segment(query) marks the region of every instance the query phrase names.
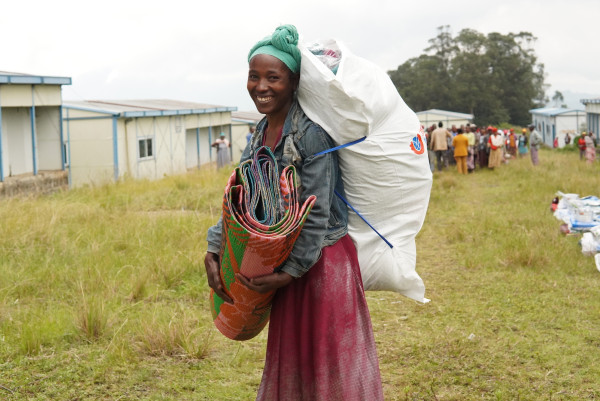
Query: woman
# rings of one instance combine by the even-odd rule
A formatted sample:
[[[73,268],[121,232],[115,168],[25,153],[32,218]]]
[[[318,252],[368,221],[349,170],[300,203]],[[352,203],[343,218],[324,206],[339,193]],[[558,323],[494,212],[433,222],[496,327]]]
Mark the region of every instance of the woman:
[[[307,118],[296,99],[295,92],[299,84],[300,53],[297,47],[298,34],[294,26],[288,25],[277,28],[273,35],[258,42],[250,51],[247,89],[259,112],[267,116],[257,125],[255,134],[242,155],[242,161],[250,158],[260,146],[269,146],[276,157],[280,171],[288,164],[296,165],[302,186],[301,204],[312,193],[317,199],[287,261],[272,274],[249,280],[239,274],[235,278],[251,289],[262,293],[277,290],[272,303],[265,366],[256,400],[383,400],[383,395],[374,339],[355,248],[347,233],[347,207],[334,193],[334,189],[343,195],[343,186],[335,152],[313,156],[334,146],[332,140],[322,128]],[[224,293],[219,274],[219,257],[221,221],[208,231],[208,246],[205,264],[210,287],[228,303],[232,300]]]
[[[480,168],[488,167],[489,149],[489,137],[492,131],[492,127],[488,126],[487,128],[480,137],[479,145],[478,150],[478,155]]]
[[[503,135],[502,136],[494,126],[492,135],[489,138],[490,155],[489,157],[488,168],[493,169],[500,166],[502,162],[503,142],[504,142]]]
[[[226,166],[230,164],[229,153],[229,149],[231,146],[229,142],[225,137],[225,133],[221,132],[220,136],[211,146],[217,148],[217,168],[219,169]]]
[[[578,139],[577,143],[579,151],[580,159],[581,160],[583,160],[584,157],[586,152],[586,142],[585,140],[586,132],[582,132],[580,137]]]
[[[518,148],[519,156],[522,157],[526,154],[527,154],[528,149],[527,148],[527,142],[526,129],[522,129],[522,134],[519,136],[518,141]]]
[[[590,134],[585,135],[585,155],[586,161],[589,165],[594,163],[596,154],[595,153],[595,146],[594,141],[590,132]]]
[[[467,161],[469,141],[466,135],[463,134],[462,128],[458,128],[457,135],[453,138],[452,142],[452,146],[454,149],[454,156],[457,166],[457,170],[459,174],[467,174]]]

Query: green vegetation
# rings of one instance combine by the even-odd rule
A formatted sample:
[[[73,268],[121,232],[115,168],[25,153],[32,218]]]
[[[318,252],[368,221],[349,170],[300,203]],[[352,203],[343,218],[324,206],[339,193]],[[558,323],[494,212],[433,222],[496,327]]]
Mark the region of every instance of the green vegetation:
[[[492,32],[486,35],[469,28],[463,29],[454,37],[450,31],[450,27],[446,25],[438,28],[438,36],[429,40],[430,46],[424,50],[424,54],[407,60],[395,70],[389,72],[390,77],[407,104],[414,110],[440,109],[474,114],[477,126],[509,122],[519,125],[526,125],[532,120],[528,110],[537,107],[542,107],[548,100],[544,93],[548,86],[544,83],[544,65],[538,62],[533,46],[537,40],[530,32],[524,32],[503,34]]]
[[[155,182],[125,182],[104,187],[73,190],[48,197],[1,199],[0,209],[0,400],[253,400],[261,377],[267,332],[248,342],[230,342],[212,326],[203,262],[206,229],[217,219],[227,172],[196,172]],[[545,150],[540,153],[541,165],[534,169],[528,159],[514,160],[498,169],[460,176],[453,170],[436,173],[427,218],[418,239],[418,269],[427,286],[428,304],[419,304],[392,292],[367,292],[387,400],[578,400],[600,398],[600,299],[597,295],[600,279],[592,258],[581,255],[577,236],[564,236],[548,207],[556,191],[600,195],[599,167],[580,162],[577,153]]]

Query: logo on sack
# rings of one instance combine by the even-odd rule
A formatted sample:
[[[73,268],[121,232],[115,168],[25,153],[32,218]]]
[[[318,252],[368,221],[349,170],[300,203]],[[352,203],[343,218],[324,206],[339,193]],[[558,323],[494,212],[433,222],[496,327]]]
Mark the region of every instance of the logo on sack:
[[[425,146],[424,144],[420,133],[419,133],[414,137],[413,137],[410,143],[410,147],[413,152],[418,155],[423,154],[425,150]]]

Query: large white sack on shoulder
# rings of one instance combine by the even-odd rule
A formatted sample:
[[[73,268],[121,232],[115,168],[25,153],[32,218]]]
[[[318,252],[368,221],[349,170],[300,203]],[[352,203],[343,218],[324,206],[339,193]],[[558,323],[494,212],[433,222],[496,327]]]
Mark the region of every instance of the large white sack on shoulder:
[[[388,119],[388,110],[394,110],[399,99],[398,93],[388,75],[377,66],[368,60],[358,57],[351,53],[343,43],[332,40],[323,41],[325,46],[337,48],[341,53],[342,57],[336,75],[327,67],[303,44],[299,45],[302,57],[301,61],[300,80],[298,91],[298,99],[303,109],[309,118],[323,127],[332,137],[336,143],[341,144],[353,141],[371,133],[377,128],[377,124]]]
[[[386,72],[368,61],[354,55],[342,44],[337,44],[343,53],[336,76],[306,48],[302,48],[301,78],[298,95],[300,103],[307,116],[322,126],[339,145],[368,135],[365,141],[338,151],[339,160],[347,198],[350,204],[392,244],[392,249],[366,224],[354,212],[349,211],[348,231],[356,246],[365,290],[388,290],[398,292],[418,301],[425,302],[423,281],[416,272],[416,249],[414,240],[424,221],[429,199],[432,178],[419,121],[415,113],[404,103]]]
[[[414,153],[410,148],[409,132],[369,136],[365,141],[338,151],[339,161],[348,202],[383,236],[394,246],[390,248],[355,212],[349,211],[348,232],[356,246],[365,290],[385,290],[394,291],[421,302],[425,302],[425,287],[422,280],[416,271],[416,253],[415,238],[422,226],[426,214],[431,186],[431,177],[428,160]]]

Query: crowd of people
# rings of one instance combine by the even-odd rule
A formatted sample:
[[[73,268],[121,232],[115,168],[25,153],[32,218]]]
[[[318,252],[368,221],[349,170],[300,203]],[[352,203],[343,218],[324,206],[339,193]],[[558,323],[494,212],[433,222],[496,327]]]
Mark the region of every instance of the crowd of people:
[[[451,165],[456,165],[457,171],[461,174],[470,174],[477,168],[494,169],[508,162],[509,159],[520,158],[529,155],[534,166],[538,165],[539,161],[538,151],[543,142],[542,137],[536,129],[534,125],[530,125],[519,132],[512,128],[503,130],[490,125],[484,128],[471,124],[462,125],[458,127],[453,124],[450,129],[444,128],[443,121],[429,127],[425,130],[428,146],[429,160],[431,171],[441,171]],[[580,151],[580,159],[585,159],[589,163],[593,163],[596,156],[596,140],[592,132],[583,132],[576,143]],[[569,146],[571,139],[570,134],[565,139],[565,144]]]

